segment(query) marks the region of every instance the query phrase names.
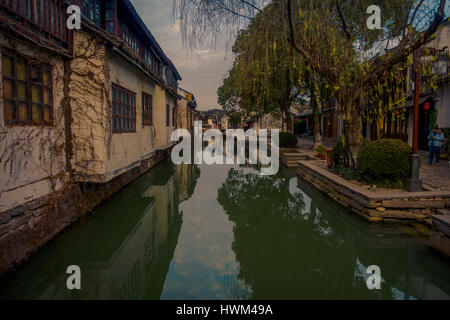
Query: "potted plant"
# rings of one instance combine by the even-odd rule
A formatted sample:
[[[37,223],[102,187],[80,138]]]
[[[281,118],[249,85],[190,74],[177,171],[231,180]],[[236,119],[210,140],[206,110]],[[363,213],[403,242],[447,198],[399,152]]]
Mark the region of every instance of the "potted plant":
[[[316,157],[322,159],[320,160],[325,160],[326,148],[325,146],[321,145],[316,149],[316,150],[318,154],[317,153]]]

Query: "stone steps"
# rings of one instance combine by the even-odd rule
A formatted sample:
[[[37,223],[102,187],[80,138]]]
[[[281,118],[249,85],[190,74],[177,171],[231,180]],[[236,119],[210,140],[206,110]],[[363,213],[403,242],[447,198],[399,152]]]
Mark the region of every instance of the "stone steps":
[[[301,152],[286,152],[281,155],[281,160],[282,164],[288,168],[297,168],[298,164],[298,161],[305,160],[311,160],[315,159],[308,154],[309,153]]]

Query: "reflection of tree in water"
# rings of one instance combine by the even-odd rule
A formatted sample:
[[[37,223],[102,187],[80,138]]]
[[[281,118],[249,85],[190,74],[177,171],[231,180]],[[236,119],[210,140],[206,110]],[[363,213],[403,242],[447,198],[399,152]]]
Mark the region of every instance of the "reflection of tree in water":
[[[251,298],[251,290],[242,279],[238,279],[236,275],[237,275],[238,267],[234,264],[230,264],[226,266],[226,270],[223,279],[223,285],[227,299],[234,300],[247,300]]]
[[[234,241],[232,247],[240,267],[238,278],[246,283],[251,289],[253,299],[331,298],[348,297],[358,298],[360,296],[352,286],[354,275],[354,259],[348,258],[353,255],[352,246],[345,243],[343,239],[336,235],[333,223],[326,220],[323,214],[316,208],[316,204],[312,200],[310,212],[305,212],[305,204],[301,192],[289,192],[289,179],[279,176],[261,176],[232,169],[218,193],[218,200],[233,223]],[[363,292],[364,288],[356,289]]]
[[[304,209],[303,195],[299,193],[291,194],[289,191],[289,180],[276,176],[261,176],[249,173],[245,174],[241,171],[231,169],[226,180],[218,192],[218,199],[221,204],[224,205],[231,220],[243,218],[244,220],[255,218],[260,219],[261,213],[275,213],[277,214],[268,215],[267,218],[288,221],[300,219],[299,211]],[[239,213],[242,211],[248,212],[250,216],[245,216]]]

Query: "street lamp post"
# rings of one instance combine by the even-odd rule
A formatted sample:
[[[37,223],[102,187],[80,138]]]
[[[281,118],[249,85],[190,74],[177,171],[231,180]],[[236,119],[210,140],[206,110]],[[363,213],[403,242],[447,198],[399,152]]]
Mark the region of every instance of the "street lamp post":
[[[408,191],[413,192],[422,190],[422,182],[419,177],[419,172],[421,164],[420,157],[418,153],[418,138],[419,116],[419,110],[420,88],[421,67],[420,63],[421,51],[420,49],[414,53],[414,57],[413,59],[415,76],[414,97],[414,106],[413,129],[413,138],[412,147],[411,162],[412,168],[411,177],[407,181],[406,186]]]

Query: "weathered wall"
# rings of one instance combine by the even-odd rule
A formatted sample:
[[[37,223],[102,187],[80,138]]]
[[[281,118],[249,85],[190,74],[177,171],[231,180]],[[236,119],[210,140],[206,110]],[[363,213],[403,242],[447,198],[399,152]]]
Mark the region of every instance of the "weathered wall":
[[[437,124],[442,128],[450,128],[450,86],[447,85],[446,87],[437,89],[436,92],[437,96],[439,100],[436,104],[435,106],[436,110],[438,110],[437,120]],[[450,137],[445,137],[448,138]]]
[[[450,44],[450,24],[448,21],[446,24],[438,28],[438,29],[433,39],[427,43],[426,47],[441,49],[445,47],[449,48]]]
[[[131,167],[138,165],[141,159],[149,156],[154,150],[154,130],[149,126],[142,126],[142,91],[153,96],[153,103],[155,103],[155,87],[158,86],[134,66],[118,54],[109,49],[107,62],[110,70],[110,77],[109,82],[117,84],[135,93],[136,95],[136,133],[116,133],[112,134],[111,141],[107,147],[106,164],[106,172],[108,179],[127,170]]]
[[[438,111],[437,122],[440,127],[446,128],[450,128],[450,88],[447,82],[444,88],[440,88],[436,90],[436,95],[439,100],[435,105],[435,109]],[[450,47],[450,24],[448,21],[444,26],[440,27],[436,33],[435,38],[428,43],[425,47],[437,48],[435,49],[441,50],[446,47],[448,51]],[[441,66],[444,63],[446,62],[441,62]]]
[[[77,181],[90,182],[105,182],[139,165],[142,160],[148,158],[157,149],[167,148],[170,143],[170,136],[173,130],[171,118],[170,127],[166,127],[166,103],[172,108],[176,105],[174,98],[166,93],[164,88],[157,84],[136,67],[116,52],[101,43],[97,43],[93,37],[85,33],[77,32],[75,36],[75,58],[71,63],[69,92],[73,118],[72,128],[74,152],[73,167],[76,172]],[[136,133],[113,133],[111,128],[112,114],[112,82],[136,93]],[[153,96],[153,126],[142,126],[142,91]],[[172,112],[168,115],[172,118]]]
[[[139,166],[115,178],[107,183],[94,185],[88,190],[82,190],[78,184],[71,184],[51,195],[32,201],[0,214],[0,274],[13,268],[25,260],[34,252],[64,229],[83,216],[96,206],[160,162],[168,157],[171,150],[156,152]]]
[[[282,129],[282,121],[281,119],[277,119],[268,113],[267,115],[264,115],[255,122],[254,121],[252,129],[256,130],[256,133],[259,134],[259,130],[261,129],[265,129],[269,130],[274,129],[279,129],[281,133]]]
[[[0,46],[20,53],[23,57],[36,60],[42,63],[46,63],[52,66],[53,104],[53,112],[54,122],[52,126],[6,125],[4,119],[4,103],[3,96],[1,62],[0,65],[0,187],[0,221],[3,212],[25,202],[37,199],[59,189],[65,179],[64,123],[63,102],[63,91],[64,65],[62,57],[43,51],[36,47],[20,41],[7,38],[4,34],[0,32]]]
[[[170,139],[167,134],[169,131],[169,127],[166,126],[166,93],[165,89],[159,86],[156,86],[153,104],[153,119],[156,135],[156,146],[155,144],[156,149],[160,149],[165,148],[168,144],[168,139]]]
[[[108,73],[106,62],[106,50],[105,45],[96,41],[92,36],[82,32],[74,32],[74,58],[70,62],[70,70],[68,70],[68,94],[72,120],[71,124],[72,144],[73,155],[71,163],[77,181],[90,182],[103,182],[106,171],[106,145],[108,145],[111,127],[110,122],[111,113],[110,106],[110,86],[107,81]]]
[[[166,98],[166,103],[169,104],[169,125],[166,129],[166,146],[171,144],[172,143],[171,138],[172,133],[175,127],[175,121],[173,121],[174,112],[172,110],[177,107],[177,102],[175,98],[171,95],[166,92],[165,96]],[[176,113],[176,108],[175,111]]]
[[[189,110],[187,104],[187,100],[183,98],[178,100],[177,108],[176,113],[176,128],[180,128],[187,129],[189,130],[188,126],[189,114]]]

